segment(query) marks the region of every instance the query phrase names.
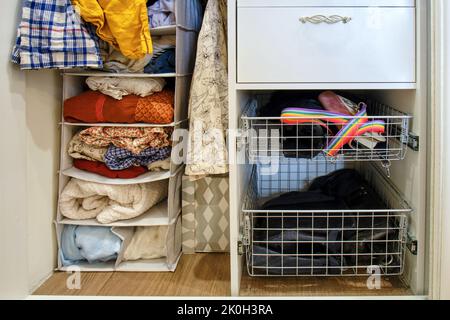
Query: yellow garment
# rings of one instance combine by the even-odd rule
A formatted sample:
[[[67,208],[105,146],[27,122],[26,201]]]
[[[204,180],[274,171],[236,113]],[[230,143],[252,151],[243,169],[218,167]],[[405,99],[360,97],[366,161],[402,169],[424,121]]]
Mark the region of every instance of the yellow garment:
[[[152,43],[149,28],[148,16],[146,0],[72,0],[75,10],[80,13],[82,18],[87,22],[91,23],[96,26],[98,36],[118,50],[125,56],[131,59],[139,59],[152,52]]]

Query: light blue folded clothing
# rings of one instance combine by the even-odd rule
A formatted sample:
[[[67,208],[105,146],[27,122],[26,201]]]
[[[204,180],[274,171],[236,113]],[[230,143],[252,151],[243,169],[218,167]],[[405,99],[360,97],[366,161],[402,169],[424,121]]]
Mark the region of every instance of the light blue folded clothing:
[[[84,261],[88,261],[89,263],[100,262],[104,262],[116,259],[122,244],[122,240],[115,234],[111,231],[111,227],[82,226],[70,225],[65,225],[61,237],[61,259],[64,266],[72,265]]]
[[[174,25],[176,24],[175,9],[175,0],[157,0],[154,4],[148,7],[148,15],[150,27],[154,28],[163,26]]]
[[[151,4],[148,9],[149,24],[151,28],[173,25],[178,25],[182,27],[191,30],[199,31],[202,25],[203,13],[202,5],[200,0],[195,0],[183,1],[179,7],[183,13],[177,16],[176,15],[175,0],[154,0],[149,2]]]

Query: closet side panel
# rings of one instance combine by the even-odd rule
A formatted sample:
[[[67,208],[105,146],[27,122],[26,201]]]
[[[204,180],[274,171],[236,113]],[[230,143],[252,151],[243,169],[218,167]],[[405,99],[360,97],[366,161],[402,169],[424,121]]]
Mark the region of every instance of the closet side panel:
[[[0,143],[3,150],[7,155],[0,158],[1,169],[0,200],[0,299],[25,298],[29,292],[27,272],[28,257],[26,198],[26,85],[25,74],[20,72],[18,68],[10,64],[11,45],[14,41],[16,34],[15,26],[19,23],[17,18],[20,13],[21,0],[3,2],[0,14],[1,33],[0,60],[0,93],[2,98],[0,124]]]
[[[236,85],[236,18],[236,2],[232,0],[228,2],[228,59],[229,103],[229,133],[228,137],[229,149],[229,159],[230,163],[229,170],[229,182],[230,220],[230,258],[231,266],[230,270],[231,294],[233,296],[239,295],[242,272],[243,262],[242,256],[238,255],[239,227],[240,223],[239,221],[241,201],[241,195],[240,191],[244,189],[240,182],[241,175],[239,166],[234,162],[237,157],[237,136],[232,133],[236,133],[238,128],[240,115],[239,108],[239,101],[235,87]]]
[[[382,102],[393,106],[404,112],[414,115],[411,128],[412,132],[419,136],[420,148],[419,153],[409,149],[405,161],[392,162],[391,173],[393,182],[399,188],[414,211],[410,219],[410,233],[418,239],[418,255],[414,256],[407,249],[405,276],[414,294],[426,294],[426,270],[425,266],[426,256],[426,244],[427,238],[426,231],[429,215],[426,208],[427,182],[427,129],[428,107],[428,35],[428,4],[426,0],[417,1],[417,91],[386,91],[376,95],[376,99]]]
[[[52,221],[55,219],[58,181],[59,149],[60,134],[59,130],[61,91],[61,77],[57,71],[42,71],[38,73],[26,73],[26,94],[27,108],[26,112],[27,132],[27,194],[29,265],[28,264],[30,287],[33,289],[39,286],[52,272],[55,266],[56,241]]]

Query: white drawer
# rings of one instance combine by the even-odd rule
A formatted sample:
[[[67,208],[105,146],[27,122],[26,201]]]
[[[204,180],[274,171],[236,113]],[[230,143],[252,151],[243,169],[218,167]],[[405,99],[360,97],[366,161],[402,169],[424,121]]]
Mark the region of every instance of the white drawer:
[[[238,7],[288,7],[286,6],[295,7],[345,7],[349,6],[352,7],[366,7],[370,6],[387,7],[415,7],[415,0],[238,0],[237,3]]]
[[[242,83],[415,83],[415,7],[265,7],[239,6],[237,22],[237,82]],[[329,16],[351,17],[350,22],[322,23],[300,22],[301,18],[313,17],[318,15]]]

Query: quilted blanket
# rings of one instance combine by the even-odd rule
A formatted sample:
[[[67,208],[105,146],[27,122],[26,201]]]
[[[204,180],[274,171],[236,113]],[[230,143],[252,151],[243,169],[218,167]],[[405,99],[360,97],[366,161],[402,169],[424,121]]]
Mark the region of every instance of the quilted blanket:
[[[152,207],[167,197],[168,191],[168,180],[164,180],[141,184],[123,185],[109,185],[85,181],[73,178],[68,183],[65,187],[61,195],[59,203],[60,211],[63,216],[72,219],[90,219],[95,218],[101,223],[111,223],[115,221],[134,218],[146,212]]]

